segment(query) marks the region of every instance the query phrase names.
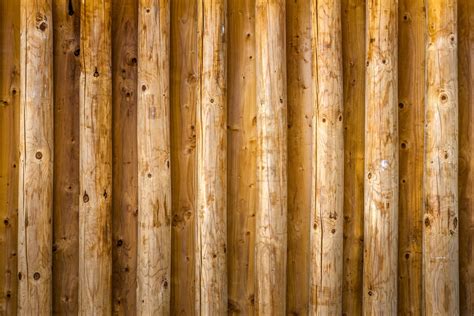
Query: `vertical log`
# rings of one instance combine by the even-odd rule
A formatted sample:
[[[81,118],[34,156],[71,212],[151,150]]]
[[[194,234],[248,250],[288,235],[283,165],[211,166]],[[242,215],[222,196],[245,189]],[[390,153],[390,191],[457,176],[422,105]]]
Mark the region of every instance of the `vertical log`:
[[[399,221],[398,284],[398,312],[403,315],[421,315],[422,267],[422,187],[423,177],[424,91],[424,39],[425,23],[424,0],[400,0],[399,11],[399,76],[398,80],[399,114]]]
[[[81,47],[80,108],[80,169],[79,238],[79,315],[106,314],[111,314],[111,282],[112,264],[111,237],[112,141],[111,126],[112,122],[111,77],[111,37],[110,0],[81,0]]]
[[[242,1],[229,1],[228,14],[228,80],[228,170],[227,174],[228,196],[228,275],[229,315],[251,315],[255,314],[254,307],[255,283],[254,277],[255,243],[256,176],[256,100],[255,55],[255,0],[246,0]]]
[[[288,107],[288,161],[287,165],[288,181],[288,212],[287,289],[287,313],[291,315],[304,315],[308,314],[309,290],[309,273],[310,267],[309,252],[310,232],[309,228],[310,218],[312,176],[311,172],[312,146],[312,119],[313,113],[311,81],[311,12],[306,1],[286,1],[286,32],[287,44],[286,51]]]
[[[425,150],[423,192],[424,209],[423,240],[423,311],[428,315],[440,314],[455,315],[459,314],[458,222],[458,97],[457,72],[457,0],[431,0],[427,2],[426,68],[425,139]]]
[[[80,1],[59,0],[61,1],[53,1],[54,39],[54,124],[55,128],[54,139],[54,198],[53,243],[53,314],[78,314],[78,299],[79,221],[78,211],[79,207],[79,89],[80,65]]]
[[[365,173],[364,249],[363,314],[378,314],[383,313],[396,314],[397,310],[398,210],[398,116],[397,80],[397,26],[398,0],[370,0],[367,5],[367,43],[366,96]]]
[[[311,313],[320,315],[331,314],[342,314],[343,221],[344,156],[343,125],[343,95],[341,35],[340,0],[311,0],[312,52],[313,122],[312,121],[313,139],[312,179],[313,183],[311,214],[310,258],[310,295],[309,308]]]
[[[460,315],[474,315],[474,202],[474,124],[474,1],[468,0],[458,0],[458,37],[459,47],[458,51],[459,87],[459,123],[460,129],[459,133],[460,137],[459,148],[459,223],[463,223],[459,227],[460,293]]]
[[[196,243],[196,314],[223,314],[227,312],[227,291],[226,258],[227,239],[226,204],[227,197],[226,184],[226,149],[227,145],[226,124],[226,57],[225,52],[226,0],[203,0],[198,2],[198,32],[200,39],[198,46],[198,52],[200,75],[199,99],[197,105],[197,202]]]
[[[19,114],[20,62],[20,1],[0,0],[0,11],[2,15],[0,22],[0,153],[0,315],[15,315],[17,308],[17,285],[18,281],[17,270],[17,237],[18,217],[17,213],[18,205],[18,168]]]
[[[137,134],[137,54],[138,0],[121,0],[113,2],[112,11],[112,115],[113,143],[112,153],[113,157],[112,212],[112,306],[114,314],[123,315],[132,315],[136,313],[137,261],[137,227],[138,191]]]
[[[197,2],[193,0],[185,0],[183,1],[171,1],[171,42],[170,61],[171,65],[170,78],[171,107],[170,111],[171,119],[171,133],[172,211],[172,254],[171,315],[192,315],[195,311],[195,254],[194,250],[195,238],[196,182],[196,115],[196,108],[198,93],[198,79],[197,46],[198,38],[196,30],[197,10]]]
[[[362,288],[364,216],[364,139],[365,127],[364,123],[365,109],[365,31],[366,11],[365,0],[342,0],[342,45],[343,49],[344,113],[345,146],[344,151],[344,246],[343,257],[344,261],[343,274],[343,295],[342,312],[348,315],[362,315]]]
[[[168,315],[170,311],[170,306],[171,238],[171,196],[169,100],[169,0],[141,0],[139,4],[138,21],[138,82],[139,88],[137,113],[138,175],[138,216],[137,299],[138,303],[137,310],[138,315]]]
[[[258,198],[256,221],[256,304],[257,313],[263,315],[286,315],[286,266],[287,244],[287,124],[286,63],[285,0],[272,1],[256,0],[256,36],[257,116],[257,176]]]
[[[37,1],[22,0],[21,5],[21,60],[20,141],[19,199],[18,222],[18,268],[19,288],[18,313],[27,315],[38,314],[51,314],[52,300],[52,278],[51,274],[52,258],[52,227],[53,157],[54,138],[53,133],[53,65],[52,61],[53,43],[52,10],[51,0]]]

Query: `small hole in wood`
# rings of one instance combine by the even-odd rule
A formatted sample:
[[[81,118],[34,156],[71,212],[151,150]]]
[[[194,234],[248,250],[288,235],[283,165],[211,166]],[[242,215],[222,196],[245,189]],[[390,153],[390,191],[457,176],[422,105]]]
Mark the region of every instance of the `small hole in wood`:
[[[74,54],[76,57],[80,55],[80,49],[76,49],[74,52]]]
[[[404,107],[404,103],[400,102],[399,105],[399,109],[403,109]]]
[[[89,197],[86,192],[83,196],[83,202],[85,203],[89,202]]]
[[[38,151],[38,153],[37,151],[35,155],[36,159],[40,160],[41,159],[42,159],[43,156],[42,153]]]
[[[35,272],[33,276],[34,280],[39,280],[40,278],[40,273],[39,272]]]

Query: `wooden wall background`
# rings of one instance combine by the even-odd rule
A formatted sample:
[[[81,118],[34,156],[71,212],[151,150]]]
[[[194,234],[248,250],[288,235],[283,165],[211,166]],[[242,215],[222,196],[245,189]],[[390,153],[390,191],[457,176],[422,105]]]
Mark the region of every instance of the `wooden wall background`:
[[[151,314],[185,315],[214,313],[245,314],[285,314],[302,315],[318,311],[346,315],[370,314],[384,309],[404,315],[434,314],[474,315],[474,124],[474,2],[470,0],[321,0],[306,1],[222,0],[35,0],[0,0],[0,295],[0,314]],[[314,212],[327,178],[316,177],[325,167],[313,163],[325,157],[313,144],[326,145],[316,131],[333,133],[331,127],[324,129],[326,104],[315,100],[312,91],[337,93],[324,76],[312,76],[342,62],[341,103],[344,113],[329,112],[328,122],[337,127],[339,114],[344,133],[344,154],[335,156],[344,166],[341,199],[343,231],[333,229],[334,238],[341,238],[343,249],[316,228],[324,219]],[[388,185],[395,204],[375,206],[375,210],[390,210],[390,217],[376,217],[372,210],[371,192],[364,197],[364,188],[377,188],[370,176],[371,160],[384,147],[394,153],[388,164],[395,180]],[[169,165],[171,174],[156,164],[158,190],[146,188],[148,161],[138,164],[140,153],[136,140]],[[137,205],[148,205],[144,193],[166,198],[161,212],[152,207],[163,227],[150,224]],[[147,135],[147,112],[156,110],[164,125]],[[272,176],[281,189],[277,195],[265,195],[263,176]],[[376,144],[386,129],[382,116],[397,124],[385,146]],[[386,81],[397,98],[379,100],[376,92]],[[111,188],[87,193],[90,178]],[[313,251],[334,256],[341,270],[322,260]],[[265,235],[265,225],[283,225],[282,234]],[[153,62],[170,71],[147,77]],[[332,64],[316,63],[329,51],[337,54]],[[159,261],[159,281],[147,268]],[[88,148],[95,148],[100,154],[89,159]],[[382,235],[398,239],[376,240],[379,227]],[[267,164],[266,159],[281,159],[278,165]],[[376,278],[393,270],[389,280]],[[271,142],[275,129],[279,134],[277,143]],[[318,248],[327,241],[336,248]],[[336,27],[325,29],[328,18]],[[440,164],[437,170],[425,156]],[[209,191],[219,202],[208,201]],[[260,168],[276,168],[273,174]],[[88,123],[98,128],[91,134]],[[432,180],[442,186],[434,189]],[[277,200],[266,208],[270,198]]]

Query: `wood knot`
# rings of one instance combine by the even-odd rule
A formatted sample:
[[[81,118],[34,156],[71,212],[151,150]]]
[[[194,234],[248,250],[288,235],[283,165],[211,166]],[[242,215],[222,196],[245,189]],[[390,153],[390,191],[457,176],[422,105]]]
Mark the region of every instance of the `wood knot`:
[[[36,159],[41,160],[43,156],[41,152],[39,150],[35,155]]]
[[[33,276],[34,280],[39,280],[40,278],[40,273],[39,272],[35,272]]]
[[[36,16],[36,25],[37,29],[38,29],[43,32],[47,29],[48,25],[47,24],[47,18],[46,16],[41,14],[42,13],[38,13]]]

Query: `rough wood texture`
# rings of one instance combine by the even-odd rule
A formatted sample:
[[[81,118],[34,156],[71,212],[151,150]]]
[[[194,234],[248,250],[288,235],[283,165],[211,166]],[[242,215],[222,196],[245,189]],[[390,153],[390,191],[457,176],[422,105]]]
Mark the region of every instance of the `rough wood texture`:
[[[310,294],[309,309],[312,314],[323,315],[331,314],[336,315],[342,313],[343,233],[344,147],[343,128],[343,95],[341,33],[340,0],[311,0],[312,48],[312,65],[313,111],[312,129],[313,133],[312,182],[311,224],[310,247]]]
[[[256,181],[256,98],[255,55],[255,0],[228,1],[228,4],[228,94],[228,168],[227,172],[228,220],[228,312],[232,315],[242,314],[247,315],[254,315],[255,281],[254,277],[255,243]]]
[[[422,254],[422,202],[423,163],[424,103],[424,44],[425,16],[423,0],[399,0],[399,74],[398,80],[399,110],[399,218],[398,287],[398,312],[404,315],[420,315],[422,286],[421,274]]]
[[[458,53],[459,85],[459,124],[460,128],[459,157],[459,223],[462,223],[459,227],[460,293],[460,311],[461,315],[474,315],[474,309],[474,194],[474,79],[474,1],[468,0],[458,0],[458,36],[459,40]]]
[[[18,220],[18,166],[19,118],[20,58],[20,1],[0,0],[0,11],[2,15],[0,22],[0,315],[14,315],[17,308],[17,285],[18,281],[17,272],[17,235]]]
[[[363,309],[364,314],[379,314],[383,313],[396,314],[397,310],[398,206],[398,110],[397,83],[397,50],[398,0],[369,0],[367,4],[366,99],[365,169],[364,250]]]
[[[172,274],[171,293],[171,314],[193,315],[195,298],[195,257],[194,253],[195,231],[196,189],[195,178],[196,166],[195,162],[196,150],[196,116],[195,116],[198,86],[197,44],[198,40],[196,29],[197,23],[197,5],[195,0],[186,0],[184,1],[171,1],[171,49],[170,56],[171,68],[170,72],[171,86],[171,128],[173,132],[171,141],[172,201]]]
[[[288,171],[288,214],[287,289],[287,313],[291,315],[304,315],[308,313],[309,291],[309,247],[310,233],[309,229],[311,200],[312,121],[313,111],[311,81],[311,12],[308,8],[309,2],[301,1],[286,1],[287,60],[288,126],[288,161],[287,165]]]
[[[198,28],[199,40],[198,49],[200,86],[196,113],[197,123],[197,210],[196,233],[196,300],[195,304],[196,314],[211,315],[225,314],[227,310],[227,275],[226,263],[227,241],[227,168],[227,161],[226,154],[227,150],[226,61],[226,0],[203,0],[198,2]]]
[[[53,236],[53,314],[78,314],[78,288],[79,212],[79,88],[80,66],[80,1],[59,0],[61,1],[53,1],[54,53],[54,151],[54,203]]]
[[[21,69],[20,108],[20,136],[19,147],[20,155],[19,170],[18,225],[18,313],[28,315],[39,314],[46,315],[51,313],[52,303],[52,242],[53,174],[54,138],[53,129],[53,47],[52,5],[50,0],[38,1],[22,0],[21,5],[21,28],[20,61]]]
[[[137,164],[137,55],[138,0],[122,0],[112,2],[112,76],[113,146],[112,150],[113,160],[112,231],[112,258],[113,262],[112,281],[112,299],[113,313],[120,315],[131,315],[136,312],[137,260],[137,180],[138,175]]]
[[[423,223],[423,310],[428,315],[459,315],[458,250],[458,96],[457,71],[457,0],[428,0],[427,4],[426,58],[425,149],[423,190],[424,211]]]
[[[111,314],[112,269],[111,228],[112,175],[112,110],[111,37],[111,5],[110,0],[81,0],[81,50],[80,105],[80,180],[79,225],[79,315],[106,314]]]
[[[138,23],[139,27],[138,40],[138,82],[139,88],[137,113],[138,175],[138,202],[137,287],[137,315],[169,315],[170,309],[171,244],[171,185],[170,152],[169,53],[170,17],[169,0],[141,0],[139,4]]]
[[[342,0],[342,31],[343,65],[344,71],[343,75],[344,119],[345,142],[344,157],[344,209],[343,294],[342,312],[348,315],[362,315],[362,289],[364,214],[364,151],[365,127],[364,123],[365,109],[365,31],[366,12],[365,0]]]
[[[287,114],[286,48],[285,0],[272,1],[256,0],[256,22],[255,26],[256,42],[257,114],[257,185],[256,244],[256,313],[263,315],[286,315],[286,280],[287,234]]]

